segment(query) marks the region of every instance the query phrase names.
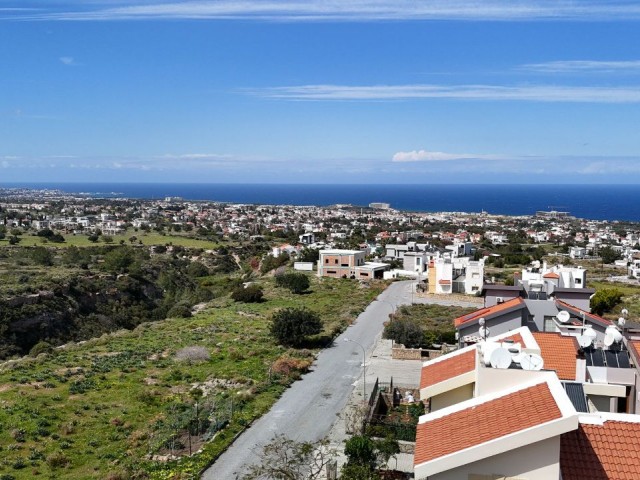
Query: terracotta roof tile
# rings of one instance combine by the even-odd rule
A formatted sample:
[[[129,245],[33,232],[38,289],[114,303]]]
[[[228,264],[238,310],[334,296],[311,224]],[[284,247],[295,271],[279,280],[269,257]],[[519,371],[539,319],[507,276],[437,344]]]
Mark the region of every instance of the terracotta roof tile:
[[[524,306],[524,299],[517,297],[508,301],[490,307],[484,308],[460,317],[454,319],[454,325],[458,327],[469,322],[480,319],[482,317],[486,317],[493,316],[499,313],[514,307]]]
[[[561,439],[560,466],[563,480],[582,480],[586,479],[595,480],[636,480],[640,478],[640,457],[635,450],[636,446],[640,444],[640,424],[633,422],[613,421],[609,420],[602,425],[580,424],[577,430],[563,434]]]
[[[627,344],[627,345],[629,349],[632,353],[633,363],[637,365],[640,360],[640,341],[636,340],[629,340]]]
[[[442,280],[439,280],[439,284],[451,284],[451,280],[444,279],[440,279]]]
[[[425,388],[455,377],[469,372],[475,370],[475,363],[476,353],[475,348],[458,355],[452,355],[448,358],[427,365],[422,368],[421,376],[420,389]]]
[[[560,277],[557,273],[551,272],[544,275],[543,274],[543,278],[546,278],[559,279]]]
[[[414,464],[418,465],[519,431],[561,418],[562,415],[547,384],[542,383],[450,414],[418,425],[414,460]]]
[[[580,308],[565,302],[561,300],[556,300],[555,303],[558,308],[568,310],[572,313],[579,315],[584,314],[586,319],[605,326],[612,324],[611,321],[604,318],[581,309]]]
[[[575,380],[576,376],[576,357],[578,346],[575,337],[563,336],[561,334],[552,332],[532,332],[533,335],[541,350],[541,355],[544,360],[544,369],[556,371],[559,379],[564,380]]]

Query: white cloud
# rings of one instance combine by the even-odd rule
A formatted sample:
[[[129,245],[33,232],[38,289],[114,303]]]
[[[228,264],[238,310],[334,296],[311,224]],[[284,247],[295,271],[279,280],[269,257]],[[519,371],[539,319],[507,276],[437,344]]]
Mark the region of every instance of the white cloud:
[[[75,62],[74,58],[69,56],[62,56],[64,57],[59,57],[60,62],[65,65],[70,66],[78,65]]]
[[[281,87],[250,91],[249,93],[268,98],[292,100],[340,101],[355,100],[365,101],[386,100],[446,99],[469,100],[500,100],[546,102],[603,103],[640,103],[640,87],[556,86],[534,85],[512,86],[488,85],[448,85],[419,84],[415,85],[381,85],[373,86],[319,85],[308,85]]]
[[[628,72],[640,71],[640,60],[620,61],[573,60],[572,60],[570,61],[554,61],[542,63],[528,64],[522,65],[520,68],[524,70],[545,73],[561,73],[584,72],[619,72],[630,71]]]
[[[5,160],[3,160],[0,164],[2,167],[3,168],[9,168],[10,166],[9,162]]]
[[[513,159],[513,157],[507,157],[495,155],[469,154],[463,154],[439,152],[433,152],[424,150],[400,152],[395,153],[392,158],[392,162],[436,162],[462,160],[470,159],[493,160],[504,160],[509,158]]]
[[[640,5],[626,0],[584,0],[577,2],[550,0],[467,0],[356,0],[347,1],[305,0],[215,0],[181,1],[154,0],[148,1],[120,0],[115,8],[112,2],[104,0],[92,2],[68,0],[62,7],[51,7],[43,13],[23,13],[22,19],[92,20],[174,18],[213,19],[244,19],[302,21],[459,20],[519,21],[542,20],[604,20],[615,19],[624,20],[640,18]],[[12,11],[14,17],[18,14]]]

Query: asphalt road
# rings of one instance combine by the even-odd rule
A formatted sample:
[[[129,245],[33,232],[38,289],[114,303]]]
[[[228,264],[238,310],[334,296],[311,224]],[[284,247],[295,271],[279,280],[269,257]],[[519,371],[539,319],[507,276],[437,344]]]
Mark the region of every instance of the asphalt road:
[[[356,341],[369,352],[394,306],[411,303],[411,288],[414,281],[401,281],[392,284],[360,314],[356,322],[335,340],[333,347],[323,350],[316,359],[313,370],[289,388],[269,411],[240,436],[220,458],[201,477],[205,480],[231,480],[244,473],[248,465],[255,461],[263,446],[269,443],[275,434],[282,434],[294,440],[315,442],[326,436],[337,416],[345,407],[357,379],[362,376],[363,351]],[[344,342],[345,337],[355,342]]]

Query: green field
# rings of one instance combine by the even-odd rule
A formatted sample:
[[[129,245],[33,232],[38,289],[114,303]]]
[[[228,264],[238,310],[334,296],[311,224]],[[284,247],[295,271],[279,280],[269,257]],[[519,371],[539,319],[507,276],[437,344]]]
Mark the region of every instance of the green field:
[[[138,239],[145,245],[163,245],[170,244],[183,247],[194,248],[214,249],[219,247],[218,243],[210,241],[197,239],[186,235],[170,234],[165,235],[155,232],[146,233],[141,231],[136,232],[131,230],[124,234],[112,236],[113,241],[112,244],[120,244],[122,240],[127,244],[131,244],[130,239],[134,235],[137,240],[133,243],[138,245]],[[76,235],[70,234],[64,235],[65,243],[52,243],[41,237],[34,235],[23,235],[17,237],[21,239],[19,243],[20,246],[28,246],[45,245],[51,247],[63,247],[72,245],[82,247],[105,244],[101,239],[94,243],[89,240],[88,235]],[[9,245],[8,237],[0,241],[0,247]]]
[[[37,357],[4,363],[0,368],[0,479],[64,478],[75,479],[100,478],[123,479],[139,474],[134,478],[197,478],[200,470],[227,447],[237,433],[267,410],[284,390],[313,359],[313,351],[288,349],[275,344],[268,331],[270,315],[280,307],[306,306],[321,315],[325,326],[325,334],[332,335],[344,328],[383,290],[384,283],[362,288],[356,281],[312,278],[311,293],[295,295],[274,286],[271,280],[261,280],[267,301],[257,304],[236,304],[226,297],[216,299],[197,315],[188,319],[173,319],[141,325],[133,331],[121,331]],[[211,358],[203,361],[177,361],[175,353],[184,347],[203,347]],[[208,423],[214,438],[201,446],[198,435],[191,436],[187,432],[196,423]],[[153,460],[150,455],[188,454],[187,439],[191,441],[193,450],[202,449],[200,453],[170,462]],[[197,401],[200,414],[195,421],[195,412]],[[291,371],[276,366],[293,366]],[[205,389],[208,395],[198,398]]]

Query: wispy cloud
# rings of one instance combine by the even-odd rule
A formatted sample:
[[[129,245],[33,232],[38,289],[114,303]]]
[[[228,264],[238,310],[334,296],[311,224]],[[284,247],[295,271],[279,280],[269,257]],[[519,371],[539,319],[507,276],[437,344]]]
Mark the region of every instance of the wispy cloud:
[[[425,20],[503,21],[556,20],[623,20],[640,18],[640,4],[626,0],[582,0],[578,2],[550,0],[472,0],[361,0],[342,1],[312,0],[204,0],[194,1],[146,0],[120,0],[116,2],[104,0],[92,2],[69,0],[38,14],[22,14],[24,19],[101,20],[186,18],[199,19],[255,19],[293,21],[372,21]],[[14,17],[20,13],[12,12]]]
[[[412,151],[403,151],[395,153],[392,158],[392,162],[441,162],[472,159],[487,160],[503,160],[512,159],[514,158],[501,155],[471,154],[465,153],[461,154],[457,153],[450,153],[421,150],[414,150]]]
[[[63,57],[59,57],[59,61],[63,64],[67,66],[76,66],[77,64],[74,58],[69,56],[61,56]]]
[[[519,69],[530,71],[545,73],[569,73],[592,72],[604,73],[619,72],[640,72],[640,60],[620,61],[575,60],[569,61],[555,61],[522,65]]]
[[[507,101],[602,103],[640,103],[640,87],[554,86],[534,85],[512,86],[486,85],[460,85],[452,86],[446,85],[420,84],[418,85],[380,85],[376,86],[310,85],[279,87],[250,91],[251,94],[274,99],[317,101],[350,101],[441,99]]]

